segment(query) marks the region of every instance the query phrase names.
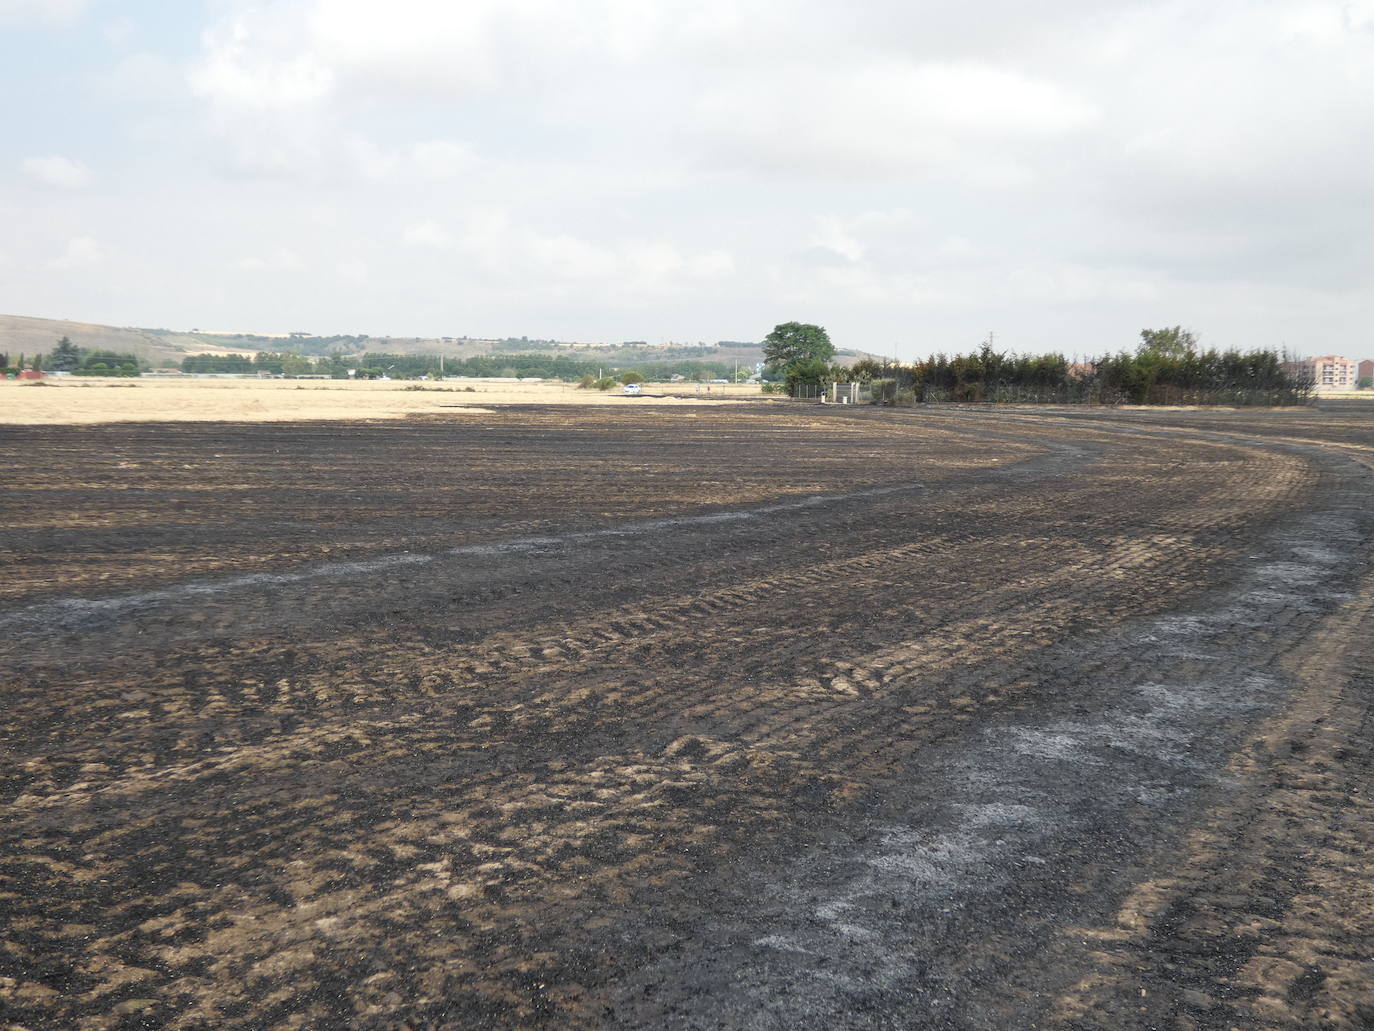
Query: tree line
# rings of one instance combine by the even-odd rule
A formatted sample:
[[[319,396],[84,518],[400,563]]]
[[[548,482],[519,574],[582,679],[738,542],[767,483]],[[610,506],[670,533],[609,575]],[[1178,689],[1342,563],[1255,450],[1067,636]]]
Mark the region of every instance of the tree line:
[[[302,375],[325,375],[335,378],[382,378],[401,379],[438,378],[441,374],[456,377],[545,379],[579,382],[588,375],[600,380],[608,373],[637,373],[645,380],[670,380],[674,375],[689,379],[730,378],[734,370],[730,363],[688,360],[639,363],[615,367],[606,362],[543,354],[495,354],[453,359],[429,355],[409,355],[369,352],[359,355],[333,354],[313,359],[295,352],[259,352],[253,356],[212,354],[188,356],[180,362],[183,373]]]
[[[294,349],[243,354],[188,354],[175,365],[186,374],[301,376],[328,376],[332,378],[379,378],[404,379],[437,378],[441,375],[459,377],[545,379],[578,382],[591,375],[594,380],[634,373],[642,380],[665,381],[678,377],[689,380],[732,379],[737,368],[730,362],[682,359],[619,364],[549,354],[496,354],[441,360],[438,356],[371,352],[349,354],[337,351],[326,355],[309,355]],[[50,352],[30,355],[0,353],[0,373],[15,374],[24,369],[98,376],[137,376],[151,367],[135,354],[80,347],[64,336]],[[738,369],[743,377],[753,373],[752,366]]]
[[[939,355],[909,364],[868,358],[846,367],[832,363],[836,351],[823,327],[794,322],[777,325],[764,340],[765,376],[774,390],[809,396],[835,382],[867,383],[875,400],[890,403],[949,401],[966,402],[1285,405],[1310,403],[1313,387],[1274,351],[1201,348],[1195,335],[1179,326],[1142,330],[1136,350],[1105,354],[1087,362],[1070,362],[1063,354],[1011,355],[996,351],[990,341],[968,354]],[[179,365],[187,373],[411,379],[440,377],[523,378],[597,383],[629,374],[651,381],[746,378],[753,370],[722,361],[678,360],[609,365],[604,361],[543,354],[495,354],[442,360],[437,356],[371,352],[314,356],[288,351],[259,351],[255,355],[209,354],[186,356]],[[79,347],[64,335],[50,353],[31,356],[0,354],[0,370],[11,375],[25,368],[92,376],[138,376],[147,366],[134,354]]]
[[[64,335],[50,352],[27,355],[20,353],[14,356],[0,352],[0,375],[16,375],[25,369],[50,372],[63,372],[78,376],[140,376],[143,367],[138,356],[129,353],[98,349],[80,348]]]
[[[1314,386],[1273,350],[1200,349],[1195,335],[1179,326],[1142,330],[1136,350],[1105,354],[1091,361],[1072,363],[1062,354],[1010,355],[996,351],[989,341],[969,354],[939,355],[912,364],[866,359],[847,367],[829,364],[833,349],[823,327],[788,322],[777,326],[764,342],[770,378],[782,381],[791,396],[809,396],[835,382],[867,383],[875,400],[888,403],[957,402],[1070,403],[1165,405],[1204,404],[1280,406],[1310,404]]]

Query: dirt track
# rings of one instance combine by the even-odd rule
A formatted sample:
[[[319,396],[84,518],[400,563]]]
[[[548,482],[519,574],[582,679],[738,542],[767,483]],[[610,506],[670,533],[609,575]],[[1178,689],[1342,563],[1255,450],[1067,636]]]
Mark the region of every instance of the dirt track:
[[[0,754],[0,1028],[587,1027],[663,1028],[1374,1027],[1374,801],[1371,783],[1374,636],[1374,419],[1357,411],[1256,414],[693,408],[633,411],[528,408],[403,423],[5,428],[8,449],[27,461],[3,497]]]

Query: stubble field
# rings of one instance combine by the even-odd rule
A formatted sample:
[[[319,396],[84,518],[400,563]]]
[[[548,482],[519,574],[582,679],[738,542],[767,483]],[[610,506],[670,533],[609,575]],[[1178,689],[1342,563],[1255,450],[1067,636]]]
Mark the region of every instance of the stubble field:
[[[392,420],[425,415],[480,415],[488,405],[542,404],[603,406],[636,408],[684,405],[712,406],[725,401],[763,400],[758,384],[645,384],[642,397],[626,397],[619,388],[607,391],[578,389],[573,383],[454,378],[423,382],[388,380],[207,379],[150,375],[137,378],[48,378],[33,384],[0,380],[0,425],[88,425],[115,422],[186,421],[278,422],[360,420]]]
[[[0,1025],[9,1028],[1093,1028],[1368,1027],[1374,1025],[1374,801],[1371,797],[1374,421],[1365,411],[1135,413],[684,405],[658,408],[515,407],[378,422],[202,422],[4,427],[7,453],[23,457],[0,495],[0,794]]]

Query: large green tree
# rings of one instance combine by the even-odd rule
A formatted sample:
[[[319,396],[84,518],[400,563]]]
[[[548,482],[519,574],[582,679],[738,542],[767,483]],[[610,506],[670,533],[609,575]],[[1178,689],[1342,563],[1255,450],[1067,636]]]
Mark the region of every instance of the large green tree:
[[[816,325],[793,322],[776,325],[764,340],[763,352],[766,363],[774,369],[786,374],[795,367],[810,362],[828,362],[834,356],[834,348],[824,328]]]
[[[71,371],[77,369],[80,363],[80,357],[79,350],[76,345],[72,343],[68,337],[64,336],[59,341],[51,353],[51,368],[60,371]]]
[[[1169,359],[1179,360],[1194,354],[1197,346],[1197,338],[1191,331],[1185,330],[1179,325],[1162,329],[1142,329],[1141,334],[1141,343],[1138,349],[1139,354]]]

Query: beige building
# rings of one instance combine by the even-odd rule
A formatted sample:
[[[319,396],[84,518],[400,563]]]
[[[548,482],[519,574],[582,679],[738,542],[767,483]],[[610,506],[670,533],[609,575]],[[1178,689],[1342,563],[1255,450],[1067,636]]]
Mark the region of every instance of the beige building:
[[[1335,355],[1319,356],[1294,363],[1298,373],[1310,376],[1316,391],[1330,391],[1353,390],[1357,381],[1357,363],[1349,359]]]

